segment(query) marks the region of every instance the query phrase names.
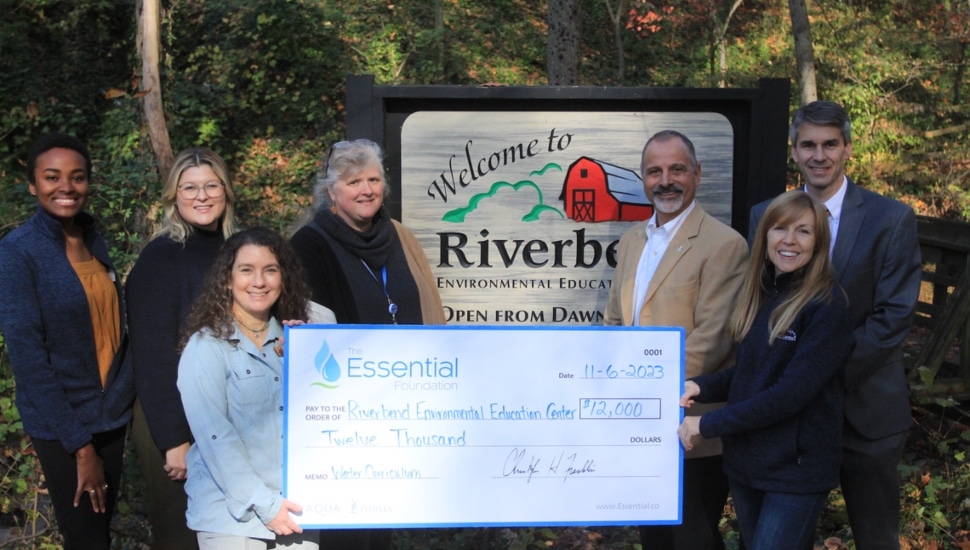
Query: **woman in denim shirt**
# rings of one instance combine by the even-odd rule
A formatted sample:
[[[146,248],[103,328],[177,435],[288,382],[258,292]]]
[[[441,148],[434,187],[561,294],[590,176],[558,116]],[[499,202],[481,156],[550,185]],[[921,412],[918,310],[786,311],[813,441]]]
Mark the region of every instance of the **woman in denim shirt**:
[[[284,239],[269,229],[257,228],[240,232],[227,239],[186,322],[184,348],[179,366],[178,386],[194,440],[187,457],[188,526],[197,532],[200,549],[232,548],[263,549],[268,547],[317,549],[316,533],[303,533],[290,514],[300,514],[302,507],[282,497],[282,427],[283,419],[282,320],[307,320],[309,292],[305,285],[299,261]]]

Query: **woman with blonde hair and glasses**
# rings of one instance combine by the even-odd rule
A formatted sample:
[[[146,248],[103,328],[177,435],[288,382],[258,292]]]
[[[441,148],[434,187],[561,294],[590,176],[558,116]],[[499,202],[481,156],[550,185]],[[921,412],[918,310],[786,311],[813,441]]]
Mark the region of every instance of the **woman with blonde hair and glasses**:
[[[177,347],[180,330],[222,245],[237,229],[233,206],[235,197],[228,168],[220,156],[207,148],[191,147],[179,153],[164,183],[161,197],[163,216],[161,225],[141,253],[127,280],[126,291],[131,339],[131,350],[139,399],[134,418],[133,437],[145,486],[154,549],[183,549],[196,547],[196,535],[186,527],[186,455],[192,439],[176,383],[179,358]]]
[[[855,343],[848,323],[846,295],[834,280],[828,255],[830,234],[825,208],[803,191],[793,191],[779,196],[769,205],[757,229],[745,282],[728,329],[739,343],[734,367],[685,381],[681,405],[689,408],[693,402],[727,402],[723,409],[684,418],[678,434],[685,449],[691,449],[694,435],[723,438],[723,467],[727,475],[742,536],[749,550],[810,547],[817,521],[830,490],[838,486],[842,447],[842,368]]]

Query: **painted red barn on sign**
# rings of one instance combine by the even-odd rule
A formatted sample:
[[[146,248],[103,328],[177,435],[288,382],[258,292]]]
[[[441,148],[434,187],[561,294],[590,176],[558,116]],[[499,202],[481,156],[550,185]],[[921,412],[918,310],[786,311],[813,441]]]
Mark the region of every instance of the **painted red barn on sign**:
[[[641,178],[632,170],[586,157],[580,157],[569,166],[559,199],[563,201],[564,209],[568,218],[578,222],[636,221],[649,219],[654,209],[645,194]]]

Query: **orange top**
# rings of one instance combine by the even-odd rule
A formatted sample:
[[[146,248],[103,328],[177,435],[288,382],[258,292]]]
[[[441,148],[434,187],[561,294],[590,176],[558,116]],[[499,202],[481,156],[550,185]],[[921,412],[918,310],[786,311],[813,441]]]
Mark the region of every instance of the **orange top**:
[[[80,279],[86,295],[90,311],[102,387],[106,384],[108,373],[120,344],[121,333],[119,300],[115,286],[109,275],[106,267],[96,259],[71,264]]]

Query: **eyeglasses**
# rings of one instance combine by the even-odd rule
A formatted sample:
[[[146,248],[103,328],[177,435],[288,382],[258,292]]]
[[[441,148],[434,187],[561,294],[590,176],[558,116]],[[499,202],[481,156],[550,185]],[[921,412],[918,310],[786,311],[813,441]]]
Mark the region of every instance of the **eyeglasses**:
[[[193,183],[189,183],[178,187],[178,193],[181,198],[189,200],[198,198],[201,191],[203,191],[207,197],[213,199],[222,197],[225,193],[225,184],[220,181],[210,181],[200,186]]]
[[[346,148],[351,146],[353,144],[349,141],[339,141],[331,145],[327,153],[326,162],[326,166],[325,173],[329,171],[334,151],[340,149]]]

